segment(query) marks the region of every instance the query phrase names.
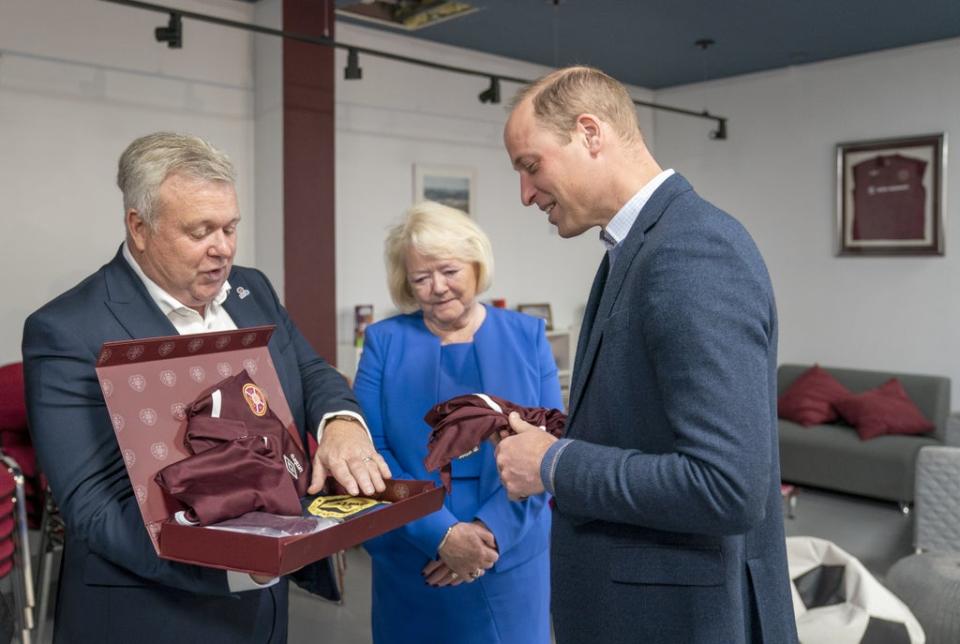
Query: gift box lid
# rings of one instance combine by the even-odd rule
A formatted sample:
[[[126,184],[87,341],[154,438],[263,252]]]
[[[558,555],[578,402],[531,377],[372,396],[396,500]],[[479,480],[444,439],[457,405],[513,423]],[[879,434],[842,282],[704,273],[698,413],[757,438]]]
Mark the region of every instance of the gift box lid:
[[[158,553],[160,549],[158,537],[163,523],[183,506],[165,495],[153,478],[159,470],[190,455],[183,444],[187,408],[200,392],[222,380],[245,369],[266,395],[268,403],[284,425],[297,436],[291,414],[267,347],[274,329],[272,325],[237,330],[104,343],[97,362],[97,373],[123,459],[147,529]]]

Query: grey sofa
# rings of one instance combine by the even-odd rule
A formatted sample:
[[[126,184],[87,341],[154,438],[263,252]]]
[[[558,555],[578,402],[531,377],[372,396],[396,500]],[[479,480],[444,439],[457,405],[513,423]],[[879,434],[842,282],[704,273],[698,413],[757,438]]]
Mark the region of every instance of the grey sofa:
[[[838,368],[822,366],[854,394],[876,387],[893,377],[898,378],[913,402],[935,426],[934,432],[920,435],[887,435],[864,441],[860,439],[855,429],[843,423],[805,427],[787,420],[779,419],[781,474],[783,481],[897,502],[905,508],[913,502],[917,453],[922,447],[946,445],[948,415],[950,411],[950,381],[947,377]],[[784,364],[778,368],[778,391],[781,395],[810,365]]]

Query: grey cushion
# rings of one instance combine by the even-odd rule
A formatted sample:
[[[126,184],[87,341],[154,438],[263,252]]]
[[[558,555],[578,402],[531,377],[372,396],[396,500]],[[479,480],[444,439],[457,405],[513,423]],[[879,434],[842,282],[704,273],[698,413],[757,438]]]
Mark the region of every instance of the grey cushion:
[[[838,424],[804,427],[789,421],[779,420],[779,432],[782,479],[786,481],[899,502],[912,502],[914,495],[915,461],[921,447],[941,444],[929,435],[916,436],[889,435],[862,442],[853,427]]]
[[[885,583],[911,610],[924,629],[927,644],[957,644],[960,640],[960,568],[960,556],[948,555],[921,554],[909,556],[898,561],[890,570]]]

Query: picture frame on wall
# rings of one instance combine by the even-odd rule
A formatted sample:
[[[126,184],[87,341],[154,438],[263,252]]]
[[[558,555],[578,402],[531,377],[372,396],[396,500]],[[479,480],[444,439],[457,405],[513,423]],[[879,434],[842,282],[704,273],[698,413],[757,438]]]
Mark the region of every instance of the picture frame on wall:
[[[553,330],[552,315],[551,305],[548,303],[531,303],[529,304],[517,304],[517,311],[534,317],[544,319],[546,328],[549,331]]]
[[[945,194],[946,134],[940,133],[927,135],[842,143],[838,144],[836,154],[838,255],[944,255],[943,216]]]
[[[414,203],[426,200],[432,200],[463,211],[472,217],[476,216],[475,202],[476,182],[476,172],[473,168],[458,166],[414,164]]]

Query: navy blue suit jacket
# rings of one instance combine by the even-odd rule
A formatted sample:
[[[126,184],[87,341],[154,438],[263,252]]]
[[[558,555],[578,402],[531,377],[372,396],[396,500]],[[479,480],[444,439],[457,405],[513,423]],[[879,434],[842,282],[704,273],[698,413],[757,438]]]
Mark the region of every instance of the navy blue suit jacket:
[[[143,284],[118,251],[113,260],[85,280],[32,314],[25,323],[23,349],[29,420],[37,455],[65,521],[66,535],[55,624],[56,642],[193,642],[233,644],[239,642],[282,642],[286,640],[287,607],[286,579],[268,590],[229,594],[225,571],[159,560],[146,531],[122,460],[94,368],[103,341],[175,335],[177,331],[149,296]],[[257,270],[234,267],[229,277],[232,290],[223,305],[239,328],[268,324],[277,325],[268,347],[299,431],[316,427],[325,412],[359,409],[343,378],[313,351],[291,321],[265,276]],[[328,595],[336,594],[327,560],[305,570],[313,575],[314,588]],[[236,293],[241,286],[250,294],[241,300]]]
[[[612,270],[604,257],[587,305],[573,375],[567,437],[573,439],[557,459],[554,479],[557,508],[552,529],[553,610],[558,644],[637,642],[675,644],[769,642],[789,644],[797,639],[789,587],[780,496],[776,402],[777,319],[773,292],[763,260],[749,235],[737,221],[699,197],[683,177],[674,174],[652,194],[623,243]]]

